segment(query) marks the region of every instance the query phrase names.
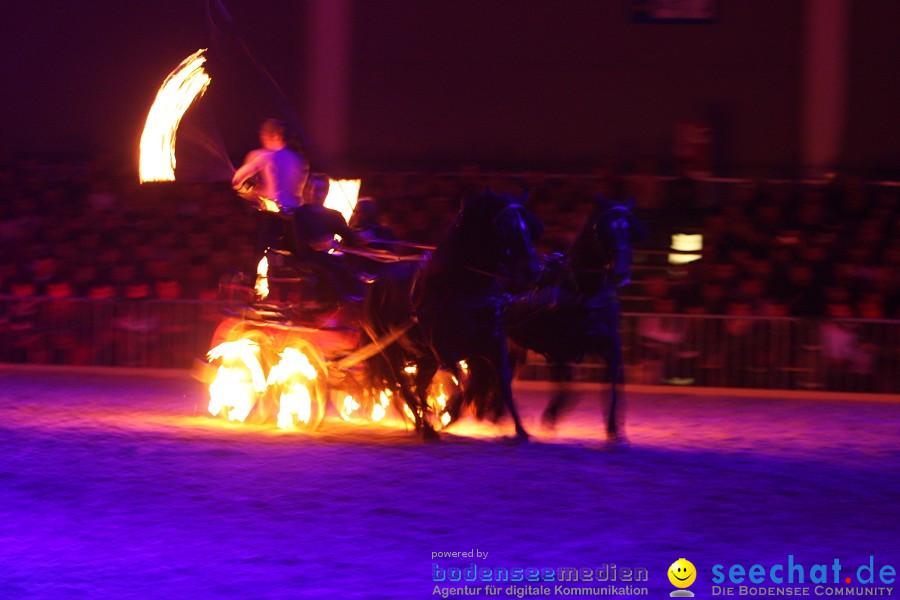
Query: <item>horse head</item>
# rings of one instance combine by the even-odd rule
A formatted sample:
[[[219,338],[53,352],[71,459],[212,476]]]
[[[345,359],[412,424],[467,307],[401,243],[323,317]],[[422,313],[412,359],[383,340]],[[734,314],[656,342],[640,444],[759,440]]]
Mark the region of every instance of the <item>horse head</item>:
[[[633,213],[634,199],[622,200],[614,200],[598,197],[585,225],[574,243],[571,255],[571,263],[581,286],[597,292],[600,287],[622,287],[630,281],[633,252],[632,245],[643,237],[643,227]]]
[[[539,273],[539,264],[534,245],[543,229],[538,218],[524,207],[521,200],[487,190],[480,194],[464,198],[451,239],[450,247],[455,248],[459,256],[464,256],[472,270],[490,274],[503,282],[504,291],[519,291],[533,284]]]

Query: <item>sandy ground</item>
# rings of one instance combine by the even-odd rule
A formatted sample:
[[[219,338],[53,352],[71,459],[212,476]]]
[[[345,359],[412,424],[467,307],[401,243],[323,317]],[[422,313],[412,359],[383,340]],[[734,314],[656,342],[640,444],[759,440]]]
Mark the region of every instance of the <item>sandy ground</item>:
[[[787,563],[829,564],[837,557],[850,575],[873,555],[876,570],[886,563],[900,571],[900,476],[900,404],[630,393],[628,411],[629,446],[609,446],[602,441],[598,401],[589,393],[555,436],[540,432],[536,421],[548,392],[519,390],[518,398],[536,441],[520,447],[502,441],[509,428],[463,422],[439,444],[421,444],[400,428],[352,425],[329,419],[315,435],[222,423],[204,415],[205,391],[185,374],[93,373],[1,367],[0,378],[0,598],[328,598],[395,599],[435,597],[432,568],[466,567],[468,559],[432,559],[432,552],[477,550],[489,556],[474,559],[483,567],[647,568],[649,597],[668,597],[667,568],[680,556],[693,561],[698,571],[696,597],[710,597],[712,565]]]

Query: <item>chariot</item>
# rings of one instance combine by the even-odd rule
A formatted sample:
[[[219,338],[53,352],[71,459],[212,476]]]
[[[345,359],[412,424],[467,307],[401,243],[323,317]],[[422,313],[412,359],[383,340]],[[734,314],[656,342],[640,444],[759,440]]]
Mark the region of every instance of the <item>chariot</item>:
[[[282,429],[316,431],[328,414],[353,423],[390,423],[406,425],[416,422],[411,409],[398,398],[397,389],[372,387],[366,376],[367,361],[404,334],[414,321],[375,338],[364,336],[361,318],[363,299],[336,300],[328,297],[327,284],[316,266],[297,264],[288,251],[269,249],[260,262],[254,284],[241,277],[224,277],[219,291],[226,302],[222,320],[213,334],[205,361],[199,361],[195,376],[209,386],[209,414],[229,421],[262,424],[274,423]],[[373,281],[379,264],[402,261],[424,262],[429,248],[398,242],[396,250],[344,249],[346,253],[368,262],[372,268],[355,272],[365,282]],[[430,423],[439,430],[451,420],[445,409],[449,397],[459,385],[456,376],[440,370],[428,389]],[[403,368],[412,386],[416,365],[411,363]]]

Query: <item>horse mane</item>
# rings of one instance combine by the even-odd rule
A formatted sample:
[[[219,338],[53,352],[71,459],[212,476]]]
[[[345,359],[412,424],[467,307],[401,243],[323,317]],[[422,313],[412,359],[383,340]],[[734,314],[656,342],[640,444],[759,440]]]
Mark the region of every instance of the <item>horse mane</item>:
[[[462,198],[459,211],[443,243],[439,244],[434,256],[435,262],[441,265],[463,261],[481,260],[485,254],[481,246],[485,243],[494,242],[489,236],[493,217],[512,203],[509,198],[494,193],[489,189],[477,194],[471,194]]]
[[[497,281],[494,275],[502,255],[500,246],[503,242],[493,232],[494,219],[506,208],[515,204],[509,197],[495,193],[488,189],[480,193],[469,195],[463,198],[457,215],[448,233],[433,254],[417,284],[415,304],[419,305],[443,297],[448,297],[460,294],[491,294],[497,291]]]

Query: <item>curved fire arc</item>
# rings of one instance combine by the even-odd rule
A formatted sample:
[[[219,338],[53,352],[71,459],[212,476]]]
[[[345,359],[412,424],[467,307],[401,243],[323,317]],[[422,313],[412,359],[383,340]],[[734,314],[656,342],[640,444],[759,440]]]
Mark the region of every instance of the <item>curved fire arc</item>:
[[[174,181],[176,164],[175,151],[176,133],[182,117],[194,101],[204,93],[211,81],[203,66],[207,59],[203,55],[206,49],[201,49],[186,58],[170,73],[161,86],[151,107],[140,140],[139,178],[141,182],[156,181]]]

